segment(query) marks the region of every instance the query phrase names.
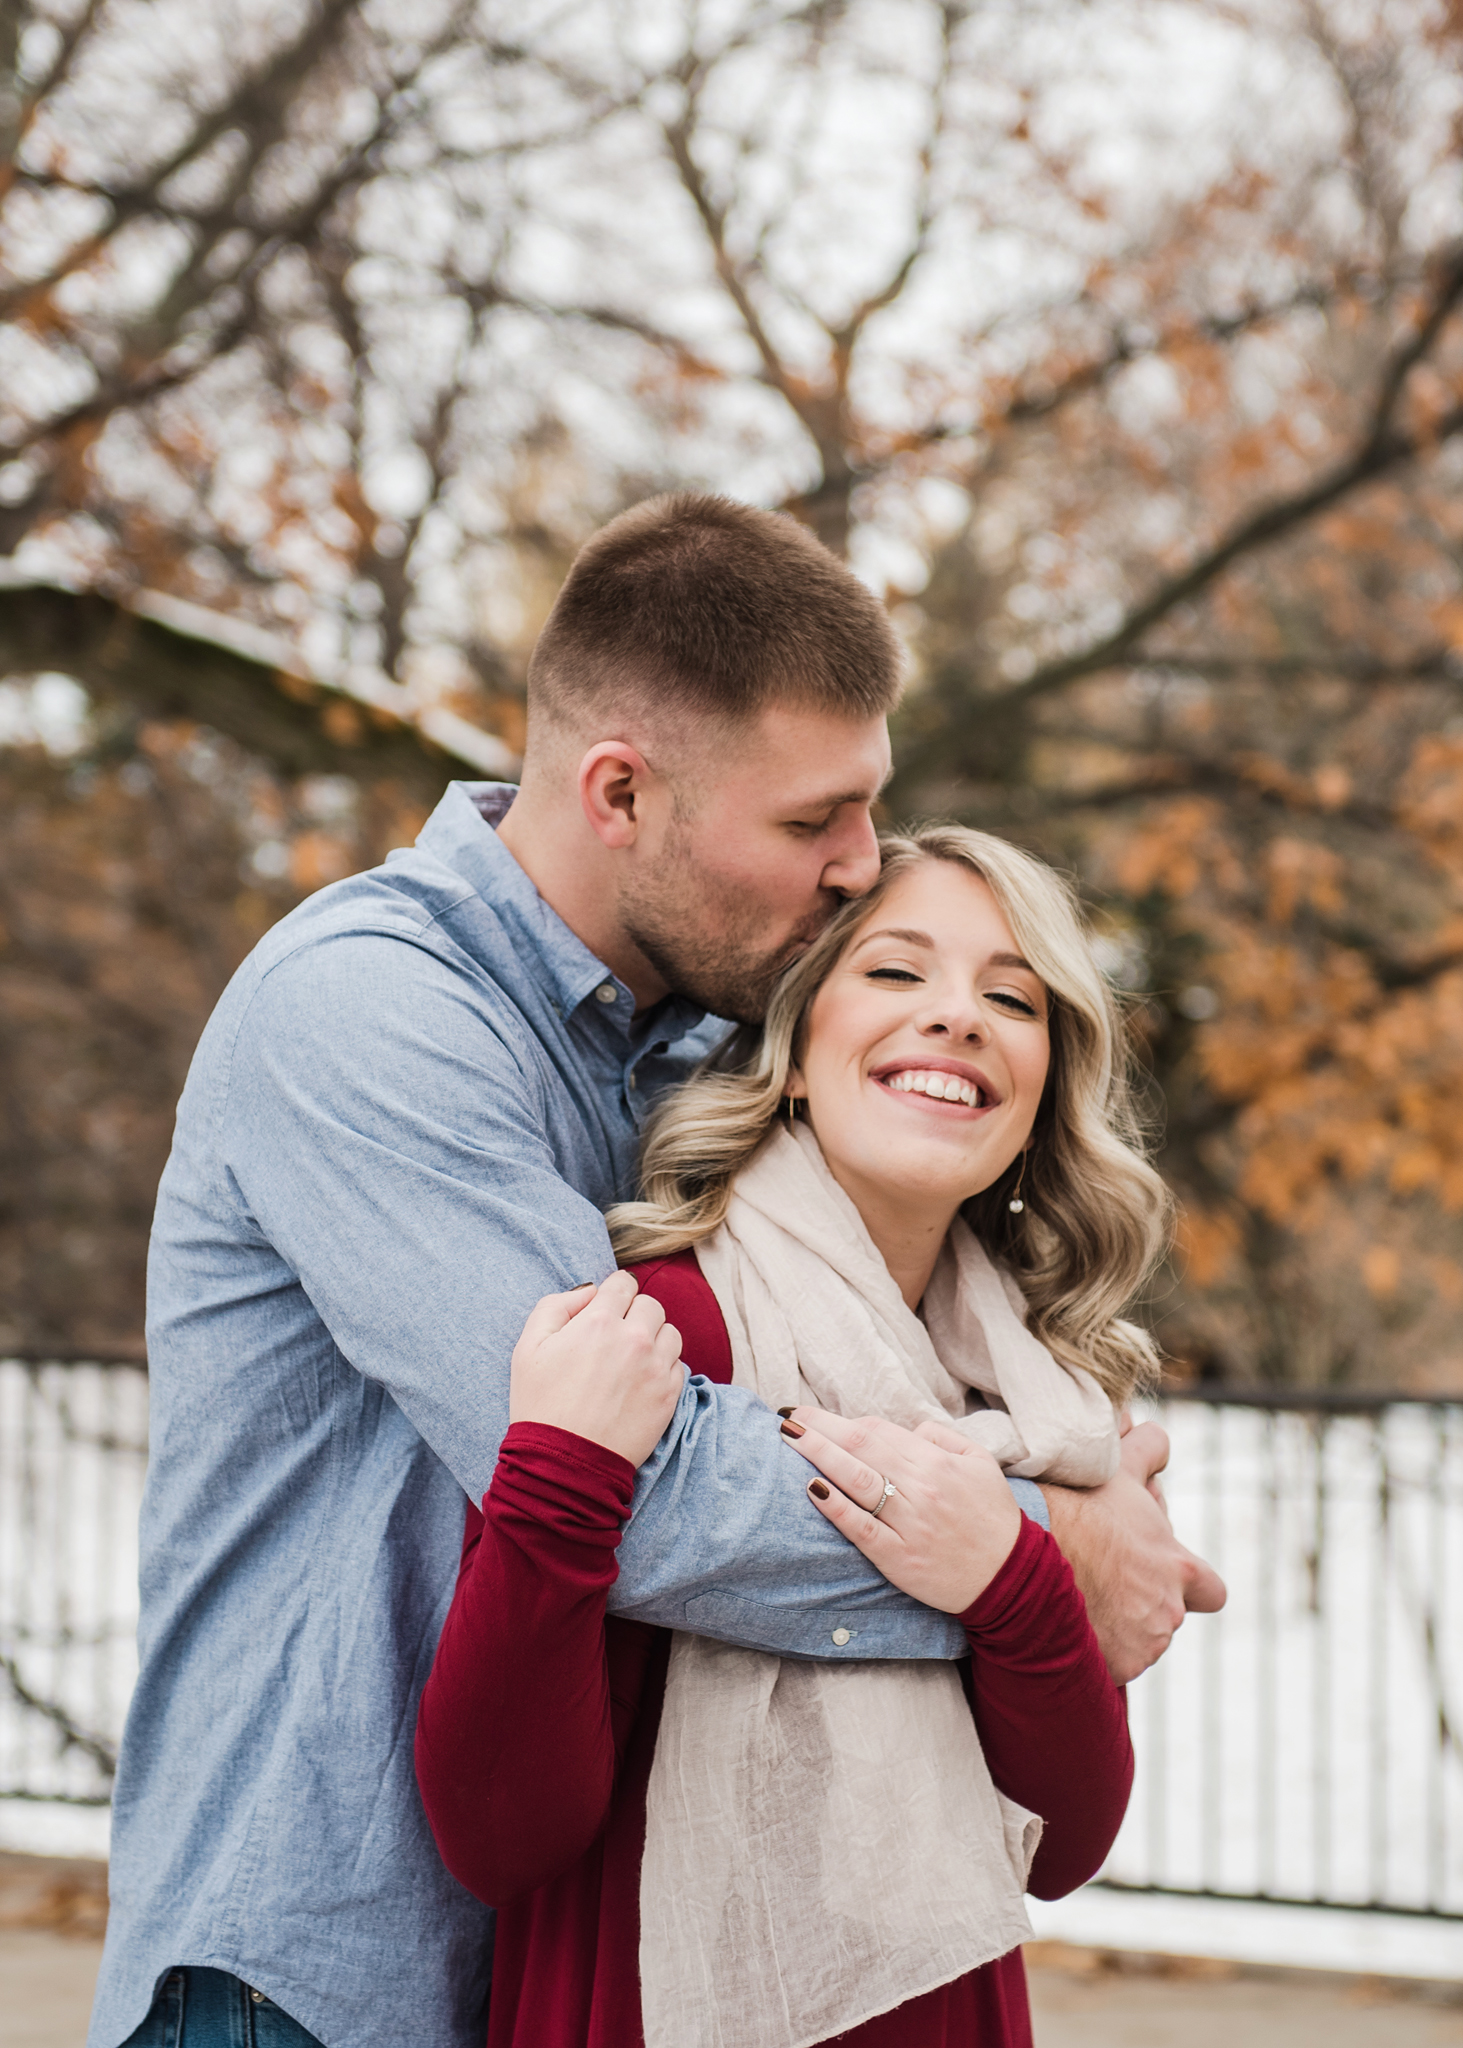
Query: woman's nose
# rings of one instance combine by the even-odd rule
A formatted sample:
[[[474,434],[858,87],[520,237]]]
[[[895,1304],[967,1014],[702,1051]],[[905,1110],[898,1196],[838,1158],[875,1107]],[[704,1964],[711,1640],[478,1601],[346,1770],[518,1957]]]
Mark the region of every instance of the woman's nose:
[[[935,1004],[918,1026],[922,1033],[948,1043],[984,1044],[990,1036],[989,1020],[980,1001],[961,1001],[953,999]]]

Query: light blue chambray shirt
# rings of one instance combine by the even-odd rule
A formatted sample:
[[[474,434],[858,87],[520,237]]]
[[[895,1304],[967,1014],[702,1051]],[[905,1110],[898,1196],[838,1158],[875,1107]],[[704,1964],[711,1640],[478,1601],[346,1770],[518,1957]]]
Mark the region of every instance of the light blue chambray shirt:
[[[506,1426],[509,1354],[539,1297],[613,1268],[601,1210],[630,1190],[644,1105],[703,1054],[717,1027],[674,1000],[636,1021],[632,997],[550,909],[491,828],[517,793],[508,786],[455,784],[412,849],[312,897],[268,934],[232,981],[198,1046],[159,1195],[149,1270],[152,1447],[141,1527],[140,1678],[124,1736],[114,1807],[110,1921],[88,2048],[116,2048],[145,2016],[162,1973],[180,1963],[222,1968],[265,1992],[330,2048],[482,2048],[492,1916],[440,1866],[412,1771],[415,1712],[453,1589],[466,1493],[481,1500]],[[616,1612],[793,1655],[949,1658],[964,1647],[958,1626],[893,1590],[812,1508],[772,1415],[743,1392],[689,1378],[668,1435],[641,1474],[611,1604]]]

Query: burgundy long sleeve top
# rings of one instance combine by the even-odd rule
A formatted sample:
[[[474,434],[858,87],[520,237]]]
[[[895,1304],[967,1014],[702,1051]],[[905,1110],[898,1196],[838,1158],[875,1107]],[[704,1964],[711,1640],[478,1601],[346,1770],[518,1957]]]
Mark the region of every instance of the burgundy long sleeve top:
[[[487,2048],[643,2048],[638,1979],[639,1891],[647,1787],[663,1696],[670,1633],[606,1614],[621,1529],[630,1509],[635,1469],[617,1454],[555,1427],[524,1423],[509,1427],[482,1511],[469,1507],[458,1586],[419,1712],[415,1759],[425,1807],[445,1864],[468,1890],[499,1908]],[[1057,1898],[1092,1876],[1107,1853],[1124,1813],[1133,1771],[1123,1695],[1110,1680],[1069,1569],[1048,1534],[1025,1518],[1013,1551],[962,1620],[971,1648],[965,1687],[995,1785],[1046,1821],[1029,1884],[1036,1896]],[[1032,2048],[1023,1964],[1018,1950],[838,2037],[849,2048]],[[681,1332],[686,1365],[721,1384],[731,1381],[730,1343],[718,1305],[691,1252],[631,1269]]]

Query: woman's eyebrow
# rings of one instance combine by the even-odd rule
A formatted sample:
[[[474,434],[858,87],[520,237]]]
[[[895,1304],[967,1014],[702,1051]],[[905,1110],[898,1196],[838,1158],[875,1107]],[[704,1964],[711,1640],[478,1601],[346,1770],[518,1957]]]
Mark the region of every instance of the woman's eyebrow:
[[[929,934],[912,928],[880,928],[862,936],[855,944],[861,946],[877,939],[893,940],[928,950],[935,950],[935,941]],[[1022,955],[1006,951],[1000,951],[989,955],[985,964],[989,967],[1016,968],[1035,974],[1036,971]]]
[[[861,945],[868,943],[875,939],[891,939],[933,951],[935,942],[929,934],[917,930],[905,928],[881,928],[861,936],[857,943]]]

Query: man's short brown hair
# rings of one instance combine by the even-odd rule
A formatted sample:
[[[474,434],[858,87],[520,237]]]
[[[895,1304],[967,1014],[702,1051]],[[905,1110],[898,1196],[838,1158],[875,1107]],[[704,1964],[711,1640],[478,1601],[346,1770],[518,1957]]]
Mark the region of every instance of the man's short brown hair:
[[[902,683],[901,649],[882,605],[854,575],[795,519],[706,494],[678,493],[647,501],[618,516],[581,548],[534,650],[528,676],[530,715],[574,726],[603,708],[741,723],[777,700],[860,719],[885,714],[896,704]]]

